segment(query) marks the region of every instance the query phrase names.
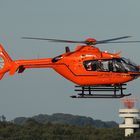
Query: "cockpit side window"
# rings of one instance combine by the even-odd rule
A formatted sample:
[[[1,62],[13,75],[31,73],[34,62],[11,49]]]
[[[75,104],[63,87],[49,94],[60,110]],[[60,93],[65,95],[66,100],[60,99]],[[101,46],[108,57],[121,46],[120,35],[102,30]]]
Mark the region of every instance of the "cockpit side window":
[[[122,63],[120,59],[115,59],[111,60],[113,61],[113,71],[116,72],[127,72],[127,71]]]
[[[110,72],[127,72],[121,61],[118,59],[119,60],[115,59],[111,59],[113,60],[94,60],[84,61],[84,63],[83,63],[86,70],[89,71],[95,71]]]
[[[90,61],[85,61],[84,64],[85,69],[88,71],[110,71],[109,68],[109,61],[105,61],[95,60],[88,60]]]

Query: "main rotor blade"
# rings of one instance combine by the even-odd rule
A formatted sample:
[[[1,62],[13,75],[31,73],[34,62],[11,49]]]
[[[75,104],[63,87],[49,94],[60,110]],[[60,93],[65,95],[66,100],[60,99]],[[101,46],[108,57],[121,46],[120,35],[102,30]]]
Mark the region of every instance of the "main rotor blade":
[[[22,37],[22,39],[28,39],[41,40],[45,40],[53,42],[68,43],[85,43],[85,41],[79,41],[65,40],[55,39],[41,38],[27,37]]]
[[[98,44],[107,43],[111,41],[120,40],[121,39],[130,38],[132,36],[121,36],[123,37],[119,37],[110,39],[102,40],[95,42],[95,44]]]
[[[125,39],[128,38],[132,37],[130,36],[123,36],[121,37],[113,38],[109,39],[101,40],[93,42],[87,40],[83,41],[78,41],[68,40],[54,39],[44,38],[30,37],[22,37],[22,39],[28,39],[41,40],[45,40],[53,42],[68,43],[81,43],[89,45],[103,44],[112,43],[140,43],[140,41],[115,41],[117,40]],[[116,42],[113,42],[114,41]]]
[[[115,43],[140,43],[140,41],[117,41],[113,42],[109,42],[97,43],[98,44],[102,44]]]

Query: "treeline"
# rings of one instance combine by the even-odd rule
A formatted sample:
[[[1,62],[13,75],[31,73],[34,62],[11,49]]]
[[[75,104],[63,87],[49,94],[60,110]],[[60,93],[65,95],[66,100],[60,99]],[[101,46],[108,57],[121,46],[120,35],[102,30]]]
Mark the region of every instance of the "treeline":
[[[49,115],[45,114],[41,114],[31,117],[31,118],[40,123],[47,124],[45,123],[50,122],[54,124],[56,123],[59,124],[64,124],[80,126],[90,125],[97,128],[111,128],[118,127],[118,124],[116,122],[112,121],[108,121],[94,120],[93,118],[89,117],[76,115],[60,113],[54,113],[56,114]],[[14,119],[13,122],[17,124],[23,124],[30,118],[26,117],[18,117]]]
[[[0,124],[0,140],[139,140],[140,136],[140,131],[137,131],[134,135],[127,138],[124,138],[124,130],[122,130],[118,128],[94,128],[94,127],[89,125],[85,126],[79,126],[59,124],[53,124],[49,122],[45,124],[39,123],[33,119],[29,119],[22,125],[15,124],[11,122],[1,121]]]
[[[44,124],[39,123],[32,119],[28,119],[24,125],[18,125],[11,123],[5,122],[1,122],[0,127],[0,140],[109,140],[111,137],[111,140],[121,140],[123,136],[123,132],[116,128],[117,129],[97,129],[91,126],[87,126],[81,127],[69,125],[55,124],[50,123]],[[117,139],[113,139],[114,135]]]

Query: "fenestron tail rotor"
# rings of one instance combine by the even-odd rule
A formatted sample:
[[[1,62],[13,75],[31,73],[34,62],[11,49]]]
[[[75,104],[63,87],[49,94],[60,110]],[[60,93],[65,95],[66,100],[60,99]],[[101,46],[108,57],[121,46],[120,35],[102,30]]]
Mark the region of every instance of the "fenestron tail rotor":
[[[130,36],[124,36],[120,37],[114,38],[102,40],[97,40],[93,38],[88,38],[84,41],[80,41],[68,40],[55,39],[45,38],[31,37],[22,37],[22,39],[26,39],[41,40],[45,40],[53,42],[66,43],[79,43],[89,45],[103,44],[112,43],[140,43],[140,41],[117,41],[115,40],[120,40],[132,37]]]

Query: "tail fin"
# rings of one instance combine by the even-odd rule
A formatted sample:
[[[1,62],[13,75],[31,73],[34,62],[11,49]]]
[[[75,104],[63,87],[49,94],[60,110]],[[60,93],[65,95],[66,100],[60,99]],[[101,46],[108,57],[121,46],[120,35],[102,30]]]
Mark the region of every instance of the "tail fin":
[[[0,81],[2,79],[5,73],[9,71],[12,63],[13,62],[9,55],[7,53],[4,49],[2,45],[0,43]]]

